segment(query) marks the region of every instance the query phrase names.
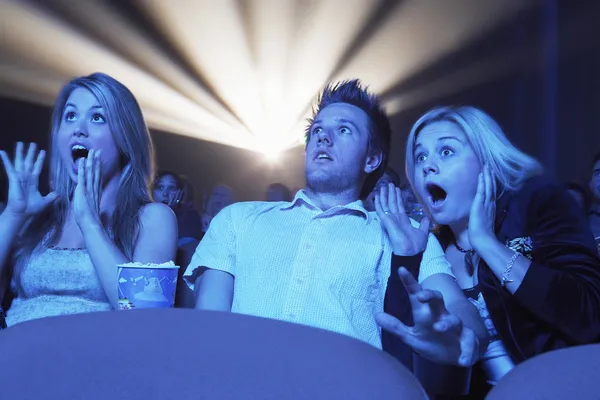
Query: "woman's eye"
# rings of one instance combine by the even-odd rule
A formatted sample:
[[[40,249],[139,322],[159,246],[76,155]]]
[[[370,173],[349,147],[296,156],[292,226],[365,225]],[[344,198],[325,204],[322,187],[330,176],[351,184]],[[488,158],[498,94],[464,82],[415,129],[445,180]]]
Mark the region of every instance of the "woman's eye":
[[[92,121],[97,122],[105,122],[104,117],[100,114],[97,113],[92,116]]]
[[[350,129],[347,128],[347,127],[343,127],[340,129],[340,133],[344,134],[348,134],[351,133]]]
[[[73,112],[68,112],[65,114],[65,118],[67,121],[71,121],[75,119],[75,113]]]
[[[322,132],[322,128],[318,127],[317,127],[313,129],[312,134],[315,135],[313,134],[318,134]]]

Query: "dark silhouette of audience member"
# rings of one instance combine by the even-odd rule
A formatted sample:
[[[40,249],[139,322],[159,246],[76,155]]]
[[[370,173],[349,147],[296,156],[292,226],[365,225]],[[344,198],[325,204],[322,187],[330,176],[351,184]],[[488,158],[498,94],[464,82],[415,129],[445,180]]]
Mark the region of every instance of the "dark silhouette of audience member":
[[[157,178],[153,190],[154,201],[166,204],[174,211],[177,217],[178,225],[178,246],[194,241],[198,241],[203,237],[202,224],[202,220],[200,214],[195,208],[193,187],[187,179],[171,171],[162,171]]]
[[[266,197],[266,201],[274,202],[285,201],[291,201],[293,196],[289,188],[283,184],[279,183],[274,183],[268,186]]]
[[[195,206],[193,186],[186,177],[180,176],[182,185],[181,199],[176,209],[176,213],[178,222],[179,234],[177,257],[177,263],[180,267],[175,304],[176,307],[193,307],[194,301],[194,294],[182,279],[183,273],[190,262],[197,245],[204,235],[201,216]]]
[[[371,191],[367,191],[363,187],[363,197],[364,199],[363,204],[365,208],[369,211],[375,211],[375,198],[376,194],[380,192],[381,187],[389,185],[391,183],[396,187],[400,187],[400,177],[394,170],[389,167],[387,167],[381,177],[377,180],[375,185],[373,186]],[[370,183],[367,181],[365,185],[366,186]]]
[[[570,182],[565,186],[568,192],[575,200],[577,204],[581,209],[587,213],[589,209],[591,201],[590,195],[584,186],[574,182]]]
[[[46,154],[31,143],[27,148],[18,142],[13,160],[2,150],[0,154],[10,182],[6,209],[0,216],[0,268],[12,275],[11,287],[16,295],[7,313],[8,326],[32,319],[58,315],[117,309],[118,299],[116,266],[133,261],[144,263],[163,263],[175,259],[177,232],[175,215],[166,205],[152,202],[149,187],[153,174],[154,161],[152,143],[140,108],[134,96],[125,86],[108,75],[97,73],[88,76],[75,78],[64,86],[58,96],[52,116],[50,162],[50,193],[44,196],[38,190],[39,178]]]
[[[410,184],[404,184],[400,186],[402,198],[406,212],[410,217],[418,221],[420,221],[423,217],[423,208],[413,190]]]
[[[589,183],[589,188],[592,196],[589,211],[589,224],[596,240],[599,251],[600,251],[600,152],[593,158],[591,175]]]
[[[179,175],[171,171],[161,171],[157,177],[152,192],[154,201],[166,204],[174,210],[176,209],[181,200],[183,193],[183,183]]]
[[[194,191],[192,186],[186,177],[180,177],[182,184],[180,199],[175,208],[178,221],[179,237],[178,245],[181,246],[190,242],[198,242],[203,236],[201,215],[195,207],[194,195]]]
[[[207,231],[211,221],[223,208],[235,202],[233,192],[227,185],[220,184],[215,186],[208,199],[202,215],[202,228],[203,232]]]
[[[484,374],[474,372],[472,389],[474,398],[483,398],[487,383],[495,384],[516,364],[542,353],[560,348],[598,342],[600,338],[600,259],[584,214],[574,207],[573,200],[563,186],[541,176],[542,168],[538,162],[512,145],[496,122],[484,112],[473,107],[438,107],[424,114],[413,126],[406,145],[406,162],[407,176],[426,211],[436,224],[436,234],[451,264],[457,282],[478,309],[489,333],[490,343],[479,365],[483,368]]]

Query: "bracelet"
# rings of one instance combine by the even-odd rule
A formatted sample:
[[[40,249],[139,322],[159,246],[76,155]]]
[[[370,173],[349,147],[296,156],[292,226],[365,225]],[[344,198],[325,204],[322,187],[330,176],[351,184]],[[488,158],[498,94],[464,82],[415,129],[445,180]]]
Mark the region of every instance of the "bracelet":
[[[505,288],[507,283],[511,283],[514,281],[509,279],[508,278],[508,277],[513,267],[515,262],[521,254],[521,253],[515,251],[513,255],[507,265],[502,275],[501,280],[501,286]]]

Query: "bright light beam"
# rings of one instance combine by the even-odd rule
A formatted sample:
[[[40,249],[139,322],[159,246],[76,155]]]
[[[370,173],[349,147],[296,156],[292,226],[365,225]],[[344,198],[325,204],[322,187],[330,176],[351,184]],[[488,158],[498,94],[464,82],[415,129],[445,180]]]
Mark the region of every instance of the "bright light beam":
[[[406,0],[396,8],[395,12],[374,36],[369,44],[362,49],[338,75],[339,79],[350,76],[361,77],[375,92],[384,92],[390,89],[397,83],[405,80],[415,73],[477,38],[486,31],[491,30],[519,12],[535,4],[538,0],[421,0]]]

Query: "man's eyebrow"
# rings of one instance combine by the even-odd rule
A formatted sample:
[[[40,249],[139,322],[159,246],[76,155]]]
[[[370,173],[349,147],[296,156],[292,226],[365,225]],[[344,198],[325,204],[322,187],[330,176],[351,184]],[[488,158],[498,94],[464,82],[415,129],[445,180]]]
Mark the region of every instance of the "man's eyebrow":
[[[358,127],[353,121],[343,118],[339,118],[335,121],[345,124],[349,124],[353,126],[354,128],[358,129]]]

